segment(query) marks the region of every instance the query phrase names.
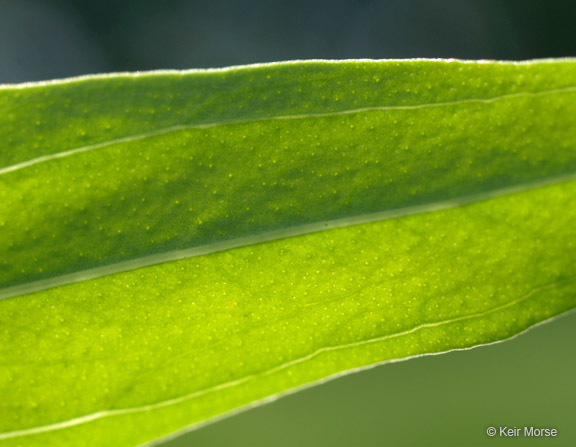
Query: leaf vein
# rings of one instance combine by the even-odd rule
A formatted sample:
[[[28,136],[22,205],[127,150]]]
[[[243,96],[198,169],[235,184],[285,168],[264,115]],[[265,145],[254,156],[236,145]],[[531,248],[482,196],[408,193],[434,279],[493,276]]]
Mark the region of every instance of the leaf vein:
[[[141,257],[45,279],[11,286],[0,289],[0,300],[37,292],[48,289],[76,283],[163,263],[181,260],[226,251],[251,245],[260,244],[288,238],[302,236],[313,233],[369,223],[427,213],[452,209],[499,197],[569,181],[576,180],[576,172],[570,172],[555,176],[536,180],[507,187],[449,199],[412,206],[347,217],[328,221],[315,222],[303,225],[275,230],[204,245],[169,251]]]
[[[67,157],[77,154],[87,152],[120,144],[143,140],[184,130],[205,129],[234,125],[280,120],[291,120],[328,117],[376,111],[399,110],[414,110],[439,107],[455,106],[463,104],[482,103],[491,103],[502,100],[508,99],[543,96],[556,94],[576,92],[576,86],[536,92],[520,92],[488,98],[471,98],[451,101],[423,104],[396,106],[376,106],[329,112],[323,112],[303,114],[260,117],[245,119],[234,119],[217,122],[201,124],[182,124],[110,140],[39,157],[12,165],[0,168],[0,175],[2,175],[42,163]]]

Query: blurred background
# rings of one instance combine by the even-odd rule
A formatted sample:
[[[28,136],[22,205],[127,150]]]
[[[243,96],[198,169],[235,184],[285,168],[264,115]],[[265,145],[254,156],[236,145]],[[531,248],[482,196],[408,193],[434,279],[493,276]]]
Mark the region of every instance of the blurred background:
[[[535,58],[576,56],[576,0],[279,0],[245,0],[241,2],[219,0],[0,0],[0,84],[52,79],[92,73],[141,70],[203,68],[296,59],[391,58],[435,57],[521,60]],[[169,447],[202,446],[278,447],[542,445],[576,446],[576,390],[573,384],[576,373],[576,314],[571,314],[509,342],[471,350],[386,365],[321,385],[190,433],[164,444]],[[489,438],[484,432],[489,425],[521,426],[525,424],[558,428],[559,438],[545,440],[505,439]]]
[[[202,68],[295,59],[308,59],[448,57],[475,59],[522,59],[569,56],[576,56],[576,0],[243,0],[0,0],[0,84],[58,78],[100,72],[147,70],[162,68]]]

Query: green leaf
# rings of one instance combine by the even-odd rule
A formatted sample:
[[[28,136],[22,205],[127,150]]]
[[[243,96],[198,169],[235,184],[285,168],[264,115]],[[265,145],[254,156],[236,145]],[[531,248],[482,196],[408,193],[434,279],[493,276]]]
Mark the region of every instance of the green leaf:
[[[0,446],[131,445],[148,442],[343,373],[384,362],[497,342],[576,307],[576,206],[576,61],[558,60],[516,63],[415,60],[282,63],[220,70],[95,76],[40,84],[5,86],[0,89],[0,389]]]

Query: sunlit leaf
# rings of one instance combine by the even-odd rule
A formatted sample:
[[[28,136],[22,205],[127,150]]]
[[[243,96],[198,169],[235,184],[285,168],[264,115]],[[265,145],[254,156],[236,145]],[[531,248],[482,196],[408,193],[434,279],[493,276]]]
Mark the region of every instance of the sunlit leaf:
[[[576,62],[570,60],[511,63],[412,60],[287,63],[220,70],[103,76],[0,88],[0,446],[131,446],[157,439],[336,375],[383,362],[501,341],[576,306]]]

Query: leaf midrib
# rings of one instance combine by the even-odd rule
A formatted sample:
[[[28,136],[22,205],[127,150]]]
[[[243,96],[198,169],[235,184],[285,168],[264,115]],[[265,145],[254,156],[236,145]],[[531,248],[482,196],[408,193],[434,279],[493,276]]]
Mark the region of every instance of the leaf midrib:
[[[576,180],[576,172],[569,172],[561,175],[544,178],[483,192],[402,208],[388,210],[336,219],[280,229],[223,241],[150,255],[58,276],[42,280],[21,284],[0,289],[0,300],[24,295],[52,288],[80,282],[168,262],[216,253],[246,246],[270,242],[282,239],[330,230],[415,215],[451,209],[504,196],[554,185],[560,183]]]
[[[483,103],[491,103],[502,100],[529,97],[533,97],[576,92],[576,86],[534,92],[521,92],[497,96],[489,98],[469,98],[443,102],[407,105],[375,106],[343,110],[332,112],[316,112],[304,114],[270,116],[227,120],[209,123],[191,124],[181,124],[151,131],[122,137],[39,157],[12,165],[0,168],[0,175],[6,174],[24,169],[28,167],[81,153],[109,147],[120,144],[143,140],[180,131],[196,129],[200,130],[228,126],[279,120],[294,120],[312,118],[320,118],[376,111],[399,110],[415,110],[429,108],[455,106],[464,104]]]

